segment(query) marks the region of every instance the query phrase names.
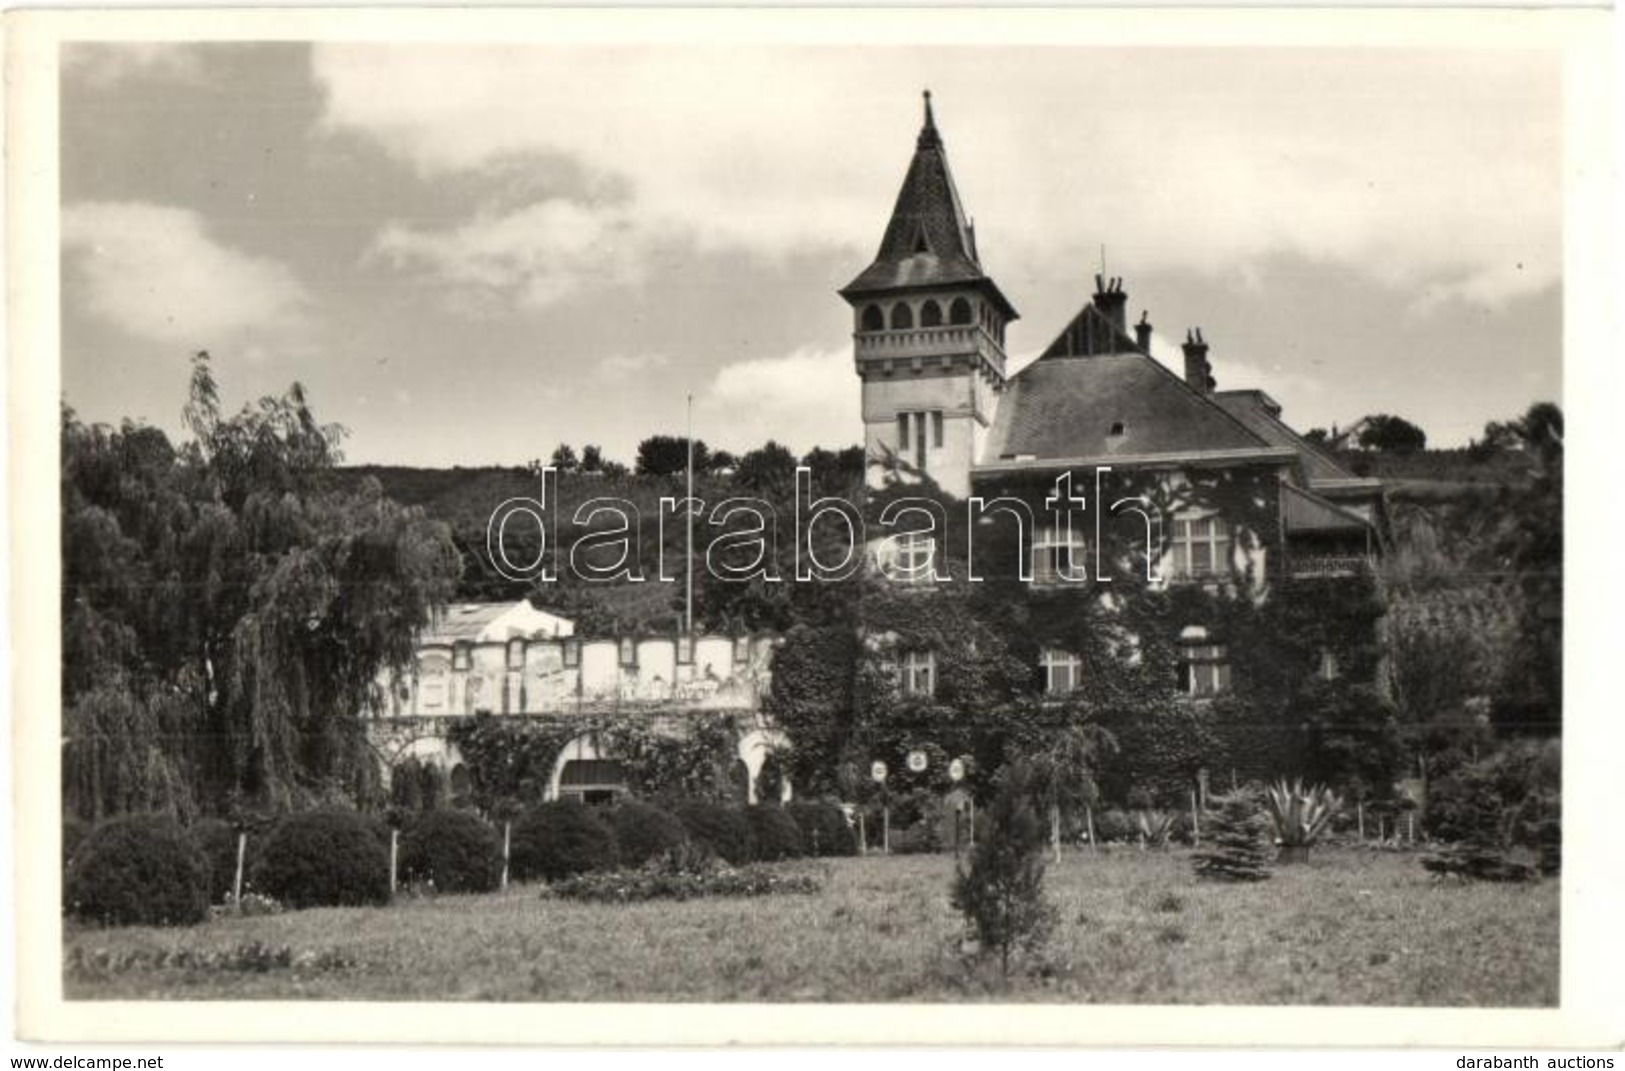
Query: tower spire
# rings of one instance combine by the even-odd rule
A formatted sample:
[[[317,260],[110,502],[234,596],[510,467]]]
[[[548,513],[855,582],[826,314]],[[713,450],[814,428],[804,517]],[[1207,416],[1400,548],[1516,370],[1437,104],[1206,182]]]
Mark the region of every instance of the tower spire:
[[[917,148],[922,149],[940,147],[942,143],[935,124],[931,101],[931,92],[926,88],[923,92],[924,108],[924,116],[923,125],[917,141]]]

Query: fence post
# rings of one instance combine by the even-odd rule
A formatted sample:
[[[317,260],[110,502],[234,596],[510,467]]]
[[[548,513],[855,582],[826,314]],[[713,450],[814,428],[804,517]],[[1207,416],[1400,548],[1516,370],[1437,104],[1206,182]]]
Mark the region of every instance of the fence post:
[[[247,835],[246,831],[240,831],[238,838],[235,874],[233,889],[233,901],[237,911],[241,914],[242,908],[242,888],[246,850],[246,843]]]
[[[889,845],[889,804],[883,806],[883,854],[889,855],[890,850]]]
[[[1193,845],[1200,846],[1200,840],[1199,809],[1197,791],[1193,789],[1191,792],[1191,807],[1193,834]]]
[[[510,867],[511,821],[504,822],[503,845],[503,864],[501,876],[501,888],[505,890],[509,885]]]
[[[1407,812],[1407,841],[1414,845],[1415,841],[1414,828],[1414,812]]]
[[[1357,802],[1357,829],[1359,841],[1363,842],[1365,838],[1364,827],[1363,802]]]
[[[857,815],[859,836],[860,840],[860,855],[867,856],[867,843],[864,813],[860,810]]]
[[[390,846],[390,891],[392,896],[397,892],[397,870],[399,830],[392,828]]]
[[[1095,829],[1092,816],[1092,805],[1086,805],[1086,827],[1090,845],[1092,851],[1098,851],[1098,847],[1096,841]]]
[[[974,849],[975,845],[975,807],[974,798],[972,797],[969,802],[969,827],[968,836],[970,849]]]
[[[1060,810],[1057,803],[1052,808],[1052,843],[1057,865],[1061,862]]]

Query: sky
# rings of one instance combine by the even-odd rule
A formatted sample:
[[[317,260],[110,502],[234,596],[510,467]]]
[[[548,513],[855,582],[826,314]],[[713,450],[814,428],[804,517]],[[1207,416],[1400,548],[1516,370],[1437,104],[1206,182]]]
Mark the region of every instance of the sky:
[[[61,82],[62,394],[84,420],[137,418],[178,433],[191,353],[209,349],[228,405],[304,383],[319,417],[348,427],[348,461],[441,466],[524,463],[567,441],[627,461],[647,434],[682,433],[690,393],[697,437],[739,452],[773,437],[799,451],[862,441],[849,310],[835,293],[872,259],[913,150],[927,86],[985,268],[1022,314],[1006,335],[1013,370],[1038,354],[1088,299],[1103,262],[1157,329],[1152,353],[1177,370],[1184,331],[1201,326],[1220,389],[1264,388],[1300,430],[1394,412],[1424,427],[1433,445],[1458,445],[1537,400],[1562,400],[1562,74],[1555,52],[1280,49],[442,44],[119,44],[65,45]]]

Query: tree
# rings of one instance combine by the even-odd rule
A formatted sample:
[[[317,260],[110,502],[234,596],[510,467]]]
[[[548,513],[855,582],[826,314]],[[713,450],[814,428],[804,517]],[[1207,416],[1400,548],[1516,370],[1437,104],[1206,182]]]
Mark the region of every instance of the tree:
[[[550,465],[560,472],[576,472],[580,467],[580,463],[573,448],[568,443],[560,443],[551,454]]]
[[[1318,445],[1329,445],[1331,441],[1331,435],[1327,429],[1319,427],[1309,428],[1302,436],[1308,442]]]
[[[224,418],[207,353],[196,357],[185,418],[194,439],[176,450],[161,431],[127,422],[118,430],[82,424],[65,408],[62,428],[64,805],[87,819],[124,811],[220,809],[236,797],[282,807],[375,790],[375,765],[360,721],[383,668],[409,665],[415,632],[451,594],[459,565],[447,528],[388,500],[371,477],[355,485],[334,478],[342,429],[317,423],[299,384]]]
[[[848,494],[862,485],[864,477],[864,450],[856,446],[834,451],[821,447],[815,447],[803,457],[801,463],[810,470],[811,481],[815,494],[832,495]]]
[[[644,439],[638,446],[636,460],[636,473],[646,476],[668,476],[680,474],[686,471],[689,461],[689,440],[684,437],[665,435],[657,435]],[[705,470],[708,460],[708,450],[703,440],[694,440],[693,460],[696,472]]]
[[[987,829],[971,853],[969,866],[957,869],[951,892],[952,905],[962,912],[984,953],[997,952],[1003,975],[1008,976],[1012,954],[1018,951],[1032,952],[1042,947],[1055,922],[1055,911],[1044,895],[1044,832],[1032,804],[1036,778],[1030,764],[1016,761],[1001,772],[997,793],[987,817]]]
[[[1221,799],[1217,811],[1209,816],[1206,846],[1195,857],[1195,868],[1199,877],[1211,880],[1232,881],[1257,881],[1270,877],[1271,847],[1268,834],[1269,820],[1258,800],[1244,791],[1236,791]]]
[[[588,444],[583,447],[579,466],[581,471],[585,473],[592,473],[601,472],[605,465],[601,447],[596,444]]]
[[[1421,428],[1400,417],[1388,414],[1376,414],[1365,418],[1357,434],[1358,445],[1363,449],[1380,452],[1405,454],[1418,452],[1426,448],[1426,434]]]
[[[706,469],[709,473],[719,473],[737,468],[738,458],[728,450],[720,449],[711,452]]]
[[[773,440],[769,440],[762,447],[748,452],[740,458],[736,472],[738,482],[762,495],[772,498],[782,498],[792,493],[796,458],[789,449]]]

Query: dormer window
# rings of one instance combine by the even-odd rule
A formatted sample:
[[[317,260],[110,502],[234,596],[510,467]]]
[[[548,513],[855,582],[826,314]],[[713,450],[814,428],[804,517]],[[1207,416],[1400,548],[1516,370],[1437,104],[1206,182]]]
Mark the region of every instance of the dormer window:
[[[1126,424],[1122,421],[1115,421],[1110,425],[1109,434],[1112,437],[1122,437],[1126,432]]]

